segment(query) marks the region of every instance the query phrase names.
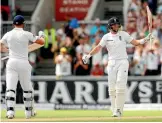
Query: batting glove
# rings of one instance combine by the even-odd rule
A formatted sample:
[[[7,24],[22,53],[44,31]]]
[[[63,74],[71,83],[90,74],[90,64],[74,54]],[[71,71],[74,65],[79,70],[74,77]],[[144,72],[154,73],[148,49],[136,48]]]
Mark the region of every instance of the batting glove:
[[[151,40],[151,42],[154,38],[152,34],[153,33],[149,33],[144,39],[146,43],[147,42]]]
[[[147,42],[155,40],[154,39],[154,37],[150,32],[146,37],[140,40],[140,44],[143,44]]]
[[[88,54],[89,55],[83,55],[82,60],[84,64],[87,64],[89,60],[89,58],[92,56]]]
[[[39,31],[38,34],[39,37],[45,38],[45,33],[43,31]]]

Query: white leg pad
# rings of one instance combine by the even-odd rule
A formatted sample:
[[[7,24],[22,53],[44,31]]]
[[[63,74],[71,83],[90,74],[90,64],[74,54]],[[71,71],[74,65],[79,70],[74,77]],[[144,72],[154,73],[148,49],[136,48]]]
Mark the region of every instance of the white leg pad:
[[[6,99],[7,111],[7,115],[14,115],[14,110],[16,98],[15,90],[7,90],[6,93]]]
[[[114,112],[115,106],[116,91],[115,90],[111,91],[113,90],[109,90],[109,94],[111,103],[111,108],[112,112]]]
[[[30,91],[24,91],[23,95],[24,97],[25,113],[26,117],[26,118],[30,118],[32,116],[33,108],[33,94],[32,93],[34,92]]]
[[[124,106],[125,100],[125,89],[118,89],[116,90],[116,94],[115,107],[116,105],[115,110],[120,109],[120,110],[122,114]]]

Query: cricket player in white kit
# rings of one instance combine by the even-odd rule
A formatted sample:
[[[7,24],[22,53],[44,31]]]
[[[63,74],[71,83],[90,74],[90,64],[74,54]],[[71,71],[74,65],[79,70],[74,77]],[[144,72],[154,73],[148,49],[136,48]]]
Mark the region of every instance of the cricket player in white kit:
[[[105,34],[102,38],[100,42],[96,47],[92,49],[88,55],[84,55],[82,59],[85,64],[88,63],[89,58],[100,50],[101,50],[102,47],[106,46],[106,47],[108,51],[108,78],[109,94],[111,102],[111,107],[113,114],[114,117],[118,117],[122,116],[125,100],[125,94],[127,81],[128,75],[128,69],[129,65],[128,58],[126,50],[126,44],[129,43],[130,43],[136,46],[142,44],[143,44],[148,41],[149,41],[150,38],[154,38],[152,36],[152,34],[150,34],[146,37],[142,39],[138,40],[133,39],[127,32],[123,31],[119,31],[119,29],[121,26],[121,25],[118,18],[114,17],[113,17],[108,20],[108,28],[110,31],[109,33]]]
[[[5,34],[0,41],[1,46],[0,50],[2,51],[6,51],[9,50],[9,59],[6,66],[6,97],[7,113],[6,117],[10,119],[14,118],[15,112],[14,110],[16,98],[16,90],[18,79],[20,82],[21,86],[23,90],[23,96],[25,108],[25,112],[26,118],[29,118],[33,116],[34,115],[33,104],[33,89],[31,81],[31,70],[32,68],[28,60],[28,52],[29,42],[33,42],[33,44],[37,44],[44,45],[44,34],[43,32],[39,32],[39,36],[34,36],[31,32],[25,31],[23,30],[24,26],[24,17],[20,15],[18,15],[14,17],[13,21],[14,29],[13,29]],[[8,50],[7,48],[8,46]]]

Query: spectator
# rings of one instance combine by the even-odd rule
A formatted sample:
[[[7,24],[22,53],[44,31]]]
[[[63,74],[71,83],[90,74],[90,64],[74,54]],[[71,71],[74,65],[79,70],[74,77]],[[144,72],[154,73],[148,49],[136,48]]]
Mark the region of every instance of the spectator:
[[[81,34],[83,35],[79,36],[85,40],[85,44],[90,46],[90,48],[92,44],[90,44],[90,36],[87,34]]]
[[[146,30],[148,26],[147,23],[147,14],[145,9],[140,9],[140,11],[139,15],[137,19],[137,29],[138,33],[142,34],[143,33],[145,35]]]
[[[134,10],[133,9],[129,11],[128,10],[127,22],[126,29],[129,34],[135,39],[137,38],[137,16]]]
[[[56,35],[56,40],[54,44],[52,45],[51,52],[54,53],[53,56],[54,62],[55,60],[55,58],[60,52],[61,47],[63,47],[65,43],[64,38],[64,34],[62,30],[57,30]]]
[[[100,76],[104,75],[103,67],[98,63],[97,63],[92,67],[91,74],[93,76]]]
[[[44,48],[43,46],[40,50],[40,54],[42,58],[47,59],[53,58],[53,52],[51,52],[51,49],[54,44],[56,40],[56,33],[54,27],[53,29],[51,25],[49,22],[46,26],[46,30],[45,28],[44,32],[46,36],[45,39],[45,43]]]
[[[91,27],[93,28],[90,29],[91,40],[91,44],[93,44],[95,39],[94,39],[97,32],[100,31],[101,33],[101,31],[105,34],[107,31],[106,27],[102,25],[101,24],[100,20],[101,19],[97,18],[95,20],[95,25]]]
[[[159,41],[160,39],[160,43],[162,46],[162,23],[161,21],[160,26],[157,31],[158,37]]]
[[[76,30],[75,28],[73,31],[73,37],[72,42],[74,47],[76,48],[79,44],[79,37],[80,39],[78,32],[77,28]]]
[[[64,47],[63,46],[60,50],[60,54],[58,56],[57,55],[55,59],[56,67],[56,76],[59,77],[64,76],[71,75],[71,64],[72,60],[71,56],[67,54],[67,49]]]
[[[18,6],[16,6],[15,9],[16,15],[22,15],[22,11],[20,7]]]
[[[75,18],[69,18],[68,23],[65,28],[65,32],[66,36],[70,37],[72,40],[74,36],[73,34],[73,30],[78,28],[79,27],[78,20]]]
[[[102,50],[100,51],[93,56],[92,59],[92,66],[96,65],[98,62],[101,66],[102,65],[102,61],[101,63],[102,59]],[[101,39],[100,37],[96,37],[95,40],[95,41],[92,47],[93,48],[98,45]]]
[[[158,20],[159,21],[157,17],[154,17],[153,20],[152,33],[155,38],[158,38],[158,30],[157,30],[159,26],[158,22],[159,24]]]
[[[85,41],[84,37],[81,37],[79,40],[79,44],[76,48],[76,53],[83,54],[87,54],[90,50],[91,49],[90,45],[85,43]]]
[[[64,46],[66,47],[67,51],[68,54],[71,55],[72,58],[75,58],[76,56],[76,52],[74,47],[72,43],[72,41],[70,37],[66,37],[65,43]]]
[[[130,9],[128,10],[127,19],[127,25],[129,22],[133,22],[136,23],[136,20],[138,16],[135,10],[134,9]]]
[[[144,70],[145,68],[145,74],[143,75],[159,75],[159,66],[160,60],[159,62],[160,58],[159,48],[159,44],[156,40],[153,44],[153,45],[152,49],[150,49],[148,50],[145,58],[146,60],[146,64]]]
[[[162,13],[162,3],[159,3],[157,10],[156,14],[157,13],[158,14]]]
[[[145,7],[148,6],[148,0],[143,0],[141,8],[142,7],[143,9],[147,8]]]
[[[72,65],[71,69],[72,67],[71,71],[73,74],[74,70],[73,72],[74,68],[74,60],[76,57],[76,52],[74,46],[72,44],[71,38],[70,37],[66,37],[65,44],[65,46],[67,50],[67,52],[72,58],[71,67]]]
[[[76,54],[87,54],[91,49],[90,45],[86,43],[86,37],[81,37],[79,40],[79,44],[76,48]],[[89,76],[90,74],[90,73],[92,66],[92,58],[91,58],[88,65],[88,70],[86,71]]]
[[[139,46],[137,46],[135,50],[135,52],[133,58],[132,66],[134,70],[132,71],[134,71],[133,75],[137,76],[141,76],[144,75],[144,71],[145,61],[144,57],[142,53],[143,53],[143,46],[141,45]]]
[[[76,76],[80,76],[89,75],[88,71],[87,73],[88,67],[88,65],[87,64],[83,64],[82,59],[83,54],[82,53],[78,53],[77,55],[77,59],[75,60],[74,67],[74,72]]]
[[[79,35],[80,35],[84,34],[89,35],[90,33],[89,29],[87,28],[87,24],[84,22],[83,21],[80,25],[80,26],[77,30]]]
[[[56,31],[56,34],[60,34],[61,36],[61,40],[65,40],[66,36],[65,32],[64,25],[60,25],[62,26]]]
[[[132,9],[136,11],[137,12],[137,16],[140,9],[141,5],[141,1],[139,0],[133,0],[130,2],[129,9]]]

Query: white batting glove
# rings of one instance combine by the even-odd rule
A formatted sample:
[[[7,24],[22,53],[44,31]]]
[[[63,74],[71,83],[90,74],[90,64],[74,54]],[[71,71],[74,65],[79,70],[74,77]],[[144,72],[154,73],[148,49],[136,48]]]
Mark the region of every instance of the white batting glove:
[[[143,44],[147,42],[155,40],[154,39],[154,35],[153,37],[152,33],[149,33],[146,37],[140,40],[140,44]]]
[[[87,64],[89,60],[89,58],[92,56],[88,54],[89,55],[83,55],[82,60],[84,64]]]
[[[149,33],[144,39],[146,43],[147,42],[154,39],[154,38],[152,34],[153,33]]]
[[[45,33],[43,31],[39,31],[38,34],[39,37],[45,38]]]

